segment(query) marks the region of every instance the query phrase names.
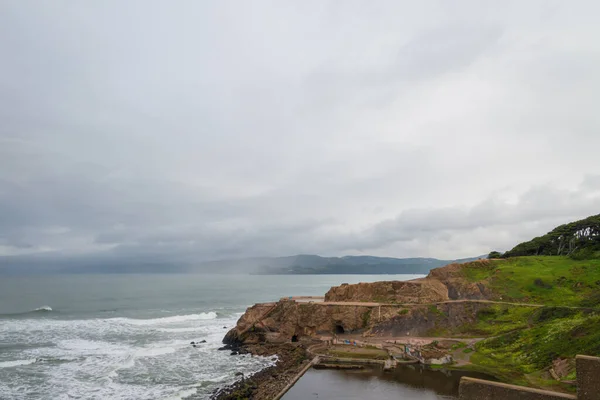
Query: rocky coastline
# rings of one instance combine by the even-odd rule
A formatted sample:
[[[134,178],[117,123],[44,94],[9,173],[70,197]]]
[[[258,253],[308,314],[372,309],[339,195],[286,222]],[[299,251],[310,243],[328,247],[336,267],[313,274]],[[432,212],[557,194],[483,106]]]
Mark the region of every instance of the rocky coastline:
[[[257,356],[269,356],[276,355],[278,359],[275,365],[262,370],[251,376],[242,378],[231,385],[218,390],[211,396],[211,400],[230,400],[245,399],[270,400],[275,398],[309,362],[309,354],[304,344],[251,344],[247,345],[236,343],[230,343],[223,346],[223,351],[232,351],[232,355],[243,354],[251,354]]]
[[[259,356],[277,355],[278,360],[275,366],[267,368],[249,377],[244,377],[233,384],[214,392],[212,400],[247,399],[274,399],[306,365],[314,355],[312,349],[331,342],[336,333],[380,337],[401,334],[419,335],[432,328],[441,315],[451,314],[454,321],[464,322],[460,316],[471,314],[472,308],[465,310],[463,304],[440,306],[440,310],[433,311],[432,307],[422,305],[432,301],[446,301],[453,297],[485,298],[480,288],[473,285],[465,285],[455,279],[456,267],[452,266],[441,273],[436,271],[425,279],[402,282],[378,282],[371,284],[345,285],[331,288],[323,298],[282,299],[272,303],[260,303],[248,308],[234,328],[227,332],[223,340],[222,351],[230,351],[233,356],[247,353]],[[394,304],[401,301],[405,306]],[[437,356],[442,357],[438,349]]]
[[[214,399],[273,399],[316,354],[326,365],[336,358],[343,362],[369,359],[395,365],[412,362],[452,369],[461,369],[488,374],[504,382],[568,392],[573,390],[574,371],[572,367],[576,353],[597,355],[596,343],[585,338],[600,331],[600,306],[594,294],[600,282],[590,261],[559,258],[522,257],[517,259],[489,260],[452,265],[432,270],[426,278],[414,280],[365,283],[332,287],[323,297],[287,297],[275,302],[255,304],[247,310],[222,340],[233,354],[248,352],[258,355],[278,355],[278,364],[216,393]],[[571,295],[566,299],[554,295],[555,287]],[[515,353],[527,363],[516,362]],[[542,336],[548,339],[543,342],[535,339]],[[558,368],[564,364],[570,368]]]

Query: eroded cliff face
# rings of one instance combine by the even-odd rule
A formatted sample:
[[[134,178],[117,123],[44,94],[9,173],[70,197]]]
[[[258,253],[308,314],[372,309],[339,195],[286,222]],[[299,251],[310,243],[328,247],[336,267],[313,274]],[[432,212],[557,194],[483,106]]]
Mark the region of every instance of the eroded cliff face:
[[[478,312],[489,307],[486,303],[450,302],[433,305],[386,305],[371,307],[355,305],[328,305],[321,303],[309,304],[283,300],[275,304],[259,304],[249,308],[239,321],[236,327],[229,331],[223,342],[231,344],[238,343],[248,344],[265,343],[282,343],[344,333],[353,333],[373,337],[430,336],[442,329],[446,332],[460,329],[460,327],[476,323]]]
[[[427,304],[453,300],[490,300],[495,299],[494,295],[487,287],[485,282],[471,282],[464,277],[463,264],[451,264],[444,267],[433,269],[427,277],[408,281],[387,281],[355,284],[351,285],[345,284],[331,288],[325,295],[325,301],[355,301],[385,303],[396,304],[400,303],[409,304]],[[482,260],[472,263],[483,267],[487,266],[487,260]]]
[[[331,288],[325,295],[325,301],[339,302],[340,301],[354,301],[388,303],[433,303],[448,300],[448,291],[445,285],[438,280],[426,278],[408,281],[384,281],[371,283],[347,284]]]
[[[259,343],[264,342],[279,343],[344,333],[361,333],[366,335],[383,336],[430,335],[440,326],[450,329],[475,322],[477,312],[489,306],[483,303],[453,302],[451,300],[495,300],[493,293],[486,288],[485,282],[470,282],[464,275],[461,264],[453,264],[432,270],[426,278],[409,281],[386,281],[333,287],[325,294],[325,303],[302,303],[289,300],[282,300],[276,303],[258,304],[248,309],[238,322],[236,327],[229,332],[224,339],[224,343]],[[486,261],[479,261],[482,267],[487,266]],[[361,302],[378,303],[361,306]],[[328,304],[328,302],[340,302],[348,304]]]
[[[352,306],[330,305],[315,303],[299,303],[292,301],[282,300],[276,303],[257,304],[249,308],[239,320],[235,328],[229,331],[224,340],[225,344],[238,342],[246,344],[264,342],[286,342],[335,333],[361,333],[370,327],[373,308],[364,306]]]
[[[437,336],[437,332],[441,329],[448,331],[458,330],[462,327],[476,322],[478,312],[489,307],[489,305],[484,303],[474,303],[462,302],[454,303],[450,302],[440,304],[433,306],[417,305],[406,308],[398,307],[396,314],[390,317],[386,315],[386,317],[374,323],[370,329],[365,334],[369,336],[393,337],[408,336]]]
[[[469,281],[465,276],[464,269],[465,265],[474,266],[481,268],[486,268],[490,264],[488,260],[481,260],[463,264],[450,264],[444,267],[432,269],[424,281],[429,282],[440,282],[446,287],[448,299],[453,300],[496,300],[498,296],[493,293],[489,288],[486,281],[474,282]]]

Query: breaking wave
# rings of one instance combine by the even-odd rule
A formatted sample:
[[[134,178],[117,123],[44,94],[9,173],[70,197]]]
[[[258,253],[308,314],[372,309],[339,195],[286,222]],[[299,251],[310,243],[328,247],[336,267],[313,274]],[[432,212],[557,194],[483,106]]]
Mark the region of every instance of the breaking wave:
[[[123,317],[108,319],[114,321],[122,322],[134,325],[152,325],[169,324],[178,323],[197,320],[211,320],[217,318],[217,313],[213,311],[209,312],[197,314],[178,315],[167,317],[156,318],[150,319],[143,319],[121,318]]]
[[[21,366],[32,364],[36,362],[35,358],[31,359],[10,361],[0,362],[0,368],[7,368]]]
[[[0,318],[5,317],[3,318],[7,318],[18,317],[28,315],[32,315],[40,313],[45,313],[53,311],[53,309],[49,306],[46,305],[39,307],[29,311],[22,312],[10,313],[0,314]]]

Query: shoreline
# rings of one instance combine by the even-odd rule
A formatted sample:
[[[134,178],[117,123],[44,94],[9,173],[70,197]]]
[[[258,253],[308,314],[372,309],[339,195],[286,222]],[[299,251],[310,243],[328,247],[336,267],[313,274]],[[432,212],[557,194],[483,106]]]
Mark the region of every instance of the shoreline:
[[[332,286],[324,296],[286,296],[275,302],[257,303],[246,310],[234,328],[225,335],[224,343],[239,345],[244,343],[256,345],[282,343],[314,343],[317,339],[326,344],[327,349],[316,351],[317,344],[305,349],[312,355],[333,356],[340,359],[363,359],[387,360],[385,364],[397,364],[399,360],[417,361],[434,369],[482,373],[506,383],[569,393],[574,391],[576,354],[595,354],[594,342],[586,338],[597,338],[600,321],[600,304],[594,289],[600,285],[595,267],[582,260],[571,260],[564,257],[544,258],[532,256],[501,260],[483,260],[433,269],[426,278],[408,281],[388,281]],[[565,291],[571,296],[564,299],[554,296],[556,290]],[[549,338],[539,342],[538,337]]]
[[[391,390],[409,393],[422,392],[424,398],[430,398],[430,393],[458,398],[458,383],[461,376],[468,376],[496,381],[496,377],[474,370],[465,369],[455,366],[434,366],[422,364],[409,364],[403,363],[386,371],[383,360],[369,359],[344,359],[311,353],[311,347],[321,347],[314,344],[287,344],[253,344],[237,346],[229,346],[227,349],[260,356],[278,355],[277,365],[266,368],[249,377],[217,390],[211,395],[211,400],[235,400],[240,399],[279,400],[291,392],[293,399],[304,398],[307,382],[313,382],[318,372],[326,372],[316,379],[322,383],[318,391],[333,392],[337,395],[343,395],[343,388],[328,387],[326,382],[331,372],[341,373],[358,381],[350,386],[361,385],[359,382],[370,377],[377,377],[377,387],[389,394]],[[323,362],[324,370],[314,367]],[[304,376],[308,376],[308,381],[302,384]],[[352,390],[363,390],[358,387]]]
[[[234,400],[242,398],[249,398],[259,400],[271,400],[279,397],[287,386],[293,386],[302,370],[311,367],[311,356],[304,344],[296,344],[286,343],[284,344],[252,344],[236,346],[225,346],[225,350],[231,350],[243,353],[247,353],[257,356],[269,356],[276,355],[278,359],[275,365],[264,369],[251,376],[240,379],[232,384],[216,390],[211,396],[210,400]]]
[[[264,369],[248,377],[243,378],[227,386],[218,389],[211,395],[210,400],[230,400],[245,399],[266,400],[281,399],[287,392],[291,390],[307,371],[314,369],[315,361],[330,362],[341,365],[348,364],[359,364],[371,369],[375,368],[384,371],[384,361],[374,359],[351,359],[345,360],[321,354],[312,351],[324,346],[325,342],[293,343],[271,344],[266,343],[248,344],[233,344],[224,346],[222,351],[232,351],[232,357],[236,354],[249,354],[266,357],[276,355],[278,359],[275,365]],[[481,371],[472,365],[467,366],[449,365],[427,365],[419,363],[417,368],[424,369],[430,371],[443,370],[467,373],[484,374],[495,380],[497,377],[487,371]],[[399,367],[407,366],[409,363],[400,363]]]
[[[247,399],[266,400],[281,399],[300,379],[306,372],[320,362],[329,365],[321,369],[341,369],[328,364],[379,364],[384,371],[385,362],[381,358],[361,357],[356,359],[352,353],[357,350],[362,351],[372,351],[377,344],[370,340],[385,341],[390,338],[369,338],[364,343],[365,347],[350,346],[340,354],[331,355],[328,351],[337,346],[345,347],[347,345],[341,344],[334,345],[330,340],[316,340],[291,343],[270,343],[264,342],[244,344],[226,335],[223,342],[228,343],[221,349],[232,351],[232,357],[236,354],[249,354],[266,357],[276,355],[277,359],[276,365],[264,369],[251,376],[224,387],[217,389],[209,399],[214,400],[226,400]],[[514,380],[492,367],[486,367],[470,362],[470,354],[464,359],[457,359],[453,362],[446,364],[429,363],[413,360],[409,362],[396,361],[392,370],[397,366],[405,366],[411,364],[418,364],[419,368],[431,371],[442,371],[460,373],[485,375],[487,380],[510,383]],[[479,339],[467,338],[434,338],[412,337],[409,341],[416,343],[432,345],[436,346],[446,344],[437,350],[447,355],[455,355],[467,348],[467,344],[463,342],[475,342]],[[565,383],[559,382],[551,387],[538,384],[540,388],[565,393],[571,393],[569,387],[562,387],[559,383]],[[444,341],[461,343],[465,344],[455,349]]]

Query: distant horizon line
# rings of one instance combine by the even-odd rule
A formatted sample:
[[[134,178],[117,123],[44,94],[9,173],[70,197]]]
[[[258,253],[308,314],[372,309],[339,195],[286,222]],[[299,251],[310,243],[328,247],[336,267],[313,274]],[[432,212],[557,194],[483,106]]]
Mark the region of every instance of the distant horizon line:
[[[205,259],[197,262],[202,263],[224,261],[233,261],[253,259],[268,259],[287,258],[307,256],[311,256],[323,258],[334,258],[367,257],[383,259],[433,259],[443,261],[452,261],[470,258],[485,257],[487,253],[476,256],[456,257],[452,258],[432,256],[383,256],[368,254],[355,255],[349,254],[333,256],[327,255],[323,255],[316,253],[299,253],[290,255],[262,256],[258,255],[252,256],[234,256],[221,258]],[[0,255],[0,258],[15,258],[53,256],[69,258],[73,257],[92,258],[95,256],[113,256],[117,258],[133,258],[137,257],[141,258],[148,257],[150,253],[141,253],[131,257],[131,255],[124,255],[120,257],[117,254],[104,252],[86,253],[67,253],[59,251],[47,251],[21,254],[12,254]],[[166,253],[159,256],[168,256],[177,254],[168,254]]]

